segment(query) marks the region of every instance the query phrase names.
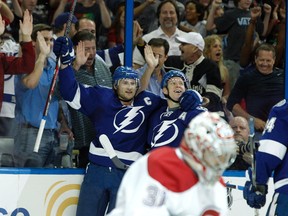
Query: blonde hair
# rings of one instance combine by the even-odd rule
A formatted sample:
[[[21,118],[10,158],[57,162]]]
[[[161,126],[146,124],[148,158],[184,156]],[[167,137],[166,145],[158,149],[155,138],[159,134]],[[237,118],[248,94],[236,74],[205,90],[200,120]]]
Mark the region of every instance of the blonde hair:
[[[204,38],[205,44],[204,50],[203,51],[203,55],[207,58],[211,59],[212,60],[211,52],[211,48],[212,48],[216,41],[217,40],[221,43],[222,43],[222,39],[217,35],[213,34],[214,35],[210,35]],[[222,81],[227,80],[226,74],[223,73],[223,70],[226,68],[223,63],[223,54],[222,54],[219,62],[216,62],[218,65],[221,75],[221,79]]]
[[[223,86],[224,89],[223,96],[227,95],[225,94],[230,94],[230,90],[229,75],[227,68],[224,64],[223,61],[223,51],[222,53],[219,62],[216,62],[218,66],[220,71],[221,79],[222,84],[226,86],[229,85],[227,91],[229,92],[225,92],[225,87]],[[213,46],[217,40],[221,43],[222,43],[222,39],[218,35],[212,34],[214,35],[210,35],[204,38],[205,44],[204,50],[203,51],[203,55],[207,58],[212,60],[211,51],[211,50]]]

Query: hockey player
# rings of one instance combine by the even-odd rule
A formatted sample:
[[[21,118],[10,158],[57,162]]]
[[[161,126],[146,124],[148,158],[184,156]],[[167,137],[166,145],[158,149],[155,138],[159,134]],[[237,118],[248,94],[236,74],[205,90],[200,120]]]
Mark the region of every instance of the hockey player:
[[[146,153],[145,146],[147,122],[147,118],[161,105],[167,105],[166,101],[151,93],[143,91],[139,93],[139,82],[138,75],[135,70],[129,67],[118,67],[115,71],[112,78],[113,84],[113,89],[99,86],[83,86],[75,80],[74,73],[71,65],[73,49],[71,39],[64,37],[58,37],[54,44],[54,53],[61,57],[61,66],[59,74],[59,81],[61,94],[71,107],[80,111],[88,116],[93,123],[96,133],[96,137],[90,145],[89,156],[90,163],[87,167],[85,176],[81,187],[76,216],[84,215],[103,216],[109,202],[108,213],[115,207],[116,195],[125,170],[116,168],[103,148],[99,138],[102,135],[107,135],[122,162],[129,165]],[[182,97],[188,97],[188,94],[182,94]],[[186,104],[187,109],[190,104]]]
[[[161,88],[163,93],[167,100],[168,107],[163,106],[155,112],[153,114],[149,119],[148,142],[149,147],[153,149],[158,147],[165,146],[178,147],[182,138],[185,129],[193,117],[206,110],[204,107],[198,106],[188,112],[183,111],[180,106],[179,101],[180,96],[186,91],[187,87],[187,80],[185,75],[181,72],[176,70],[172,70],[167,73],[164,76],[161,83]],[[200,94],[194,90],[190,90],[195,92],[195,103],[200,104],[202,103],[202,98]]]
[[[164,147],[157,149],[146,155],[133,164],[127,171],[121,183],[117,197],[117,201],[115,209],[108,216],[138,216],[155,215],[159,216],[182,215],[193,215],[197,216],[210,215],[226,215],[228,212],[227,197],[225,185],[221,176],[224,170],[232,163],[236,156],[236,145],[233,136],[233,130],[217,113],[203,112],[191,120],[185,131],[179,148]]]
[[[274,174],[273,178],[275,191],[266,215],[270,215],[287,216],[288,214],[287,208],[288,204],[288,155],[287,151],[288,141],[287,131],[288,125],[288,120],[287,116],[288,104],[286,100],[283,100],[275,105],[272,109],[260,140],[260,145],[257,153],[256,154],[256,186],[252,186],[251,180],[246,182],[243,193],[245,199],[250,207],[258,209],[264,206],[266,201],[266,195],[268,191],[268,180],[274,170]]]

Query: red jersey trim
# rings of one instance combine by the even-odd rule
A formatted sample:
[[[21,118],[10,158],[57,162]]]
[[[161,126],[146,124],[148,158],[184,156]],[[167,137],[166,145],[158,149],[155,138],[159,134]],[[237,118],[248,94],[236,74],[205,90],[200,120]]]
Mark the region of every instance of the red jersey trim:
[[[177,156],[174,148],[166,147],[162,147],[155,150],[148,156],[148,165],[147,167],[149,175],[154,179],[160,183],[169,190],[175,192],[183,192],[195,185],[199,181],[198,177],[186,163]]]

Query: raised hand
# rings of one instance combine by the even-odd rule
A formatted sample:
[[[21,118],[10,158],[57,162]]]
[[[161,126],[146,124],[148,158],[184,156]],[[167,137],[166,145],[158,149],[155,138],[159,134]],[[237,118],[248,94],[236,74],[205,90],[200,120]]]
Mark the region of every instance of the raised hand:
[[[81,66],[85,64],[89,56],[89,53],[85,53],[85,47],[84,42],[80,41],[79,41],[78,45],[76,47],[76,58],[74,63],[73,66],[75,70],[78,70],[80,67]]]
[[[263,6],[263,11],[264,9],[265,14],[271,14],[272,8],[269,4],[265,3]]]
[[[47,44],[41,32],[39,30],[37,33],[37,42],[39,45],[40,50],[40,54],[45,55],[43,56],[48,57],[49,54],[51,50],[51,47],[48,45]]]
[[[31,40],[31,36],[33,29],[33,18],[32,16],[27,9],[24,12],[23,19],[23,23],[20,19],[20,32],[22,37],[22,41],[27,42]]]
[[[156,68],[159,63],[159,55],[155,55],[154,57],[154,54],[150,45],[146,45],[144,49],[145,57],[147,63],[150,68]]]
[[[142,37],[143,33],[143,30],[138,22],[139,21],[133,21],[133,44],[136,45],[141,37]]]

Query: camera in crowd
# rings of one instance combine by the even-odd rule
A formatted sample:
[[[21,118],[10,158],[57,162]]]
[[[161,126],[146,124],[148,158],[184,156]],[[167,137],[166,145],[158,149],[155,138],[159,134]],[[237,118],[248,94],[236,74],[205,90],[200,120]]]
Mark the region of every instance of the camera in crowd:
[[[243,141],[236,140],[236,143],[239,147],[239,154],[242,155],[246,153],[247,152],[253,153],[252,152],[251,146],[249,142],[246,143]],[[257,142],[253,143],[255,144],[256,152],[259,146],[259,143]]]

